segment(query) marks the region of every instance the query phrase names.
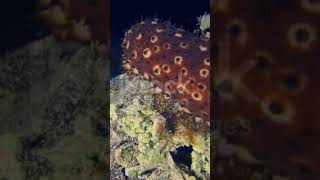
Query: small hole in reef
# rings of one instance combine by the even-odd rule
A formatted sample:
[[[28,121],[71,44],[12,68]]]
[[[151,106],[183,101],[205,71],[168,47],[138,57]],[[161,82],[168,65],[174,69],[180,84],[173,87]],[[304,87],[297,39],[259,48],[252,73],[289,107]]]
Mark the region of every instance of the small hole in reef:
[[[192,145],[188,146],[182,146],[178,147],[173,151],[170,152],[170,153],[172,157],[174,162],[178,165],[183,165],[188,167],[191,168],[192,160],[191,153],[192,155],[193,149]]]
[[[281,103],[277,102],[271,102],[269,106],[269,109],[271,113],[276,114],[278,115],[283,113],[284,111],[284,109]]]
[[[195,81],[192,77],[191,79],[190,77],[189,82],[191,84],[195,83]]]

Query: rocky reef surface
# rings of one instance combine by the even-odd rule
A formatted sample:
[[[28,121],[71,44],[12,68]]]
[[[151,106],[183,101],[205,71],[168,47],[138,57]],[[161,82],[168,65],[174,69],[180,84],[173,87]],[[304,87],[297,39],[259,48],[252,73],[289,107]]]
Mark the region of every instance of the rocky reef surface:
[[[114,179],[210,179],[210,136],[209,132],[191,132],[182,126],[174,125],[172,119],[164,117],[159,108],[165,108],[165,112],[170,113],[174,110],[174,106],[170,107],[170,101],[158,101],[162,97],[153,94],[150,83],[139,76],[132,76],[123,74],[111,80],[110,89],[110,110],[111,120],[110,129],[111,149],[110,158],[111,174]]]
[[[0,143],[1,147],[0,154],[1,159],[0,166],[0,179],[26,180],[65,179],[105,179],[107,175],[108,157],[107,153],[108,129],[106,125],[106,113],[105,108],[108,102],[104,86],[107,76],[107,61],[100,56],[95,45],[83,46],[75,43],[59,42],[53,37],[49,36],[25,46],[0,58]]]

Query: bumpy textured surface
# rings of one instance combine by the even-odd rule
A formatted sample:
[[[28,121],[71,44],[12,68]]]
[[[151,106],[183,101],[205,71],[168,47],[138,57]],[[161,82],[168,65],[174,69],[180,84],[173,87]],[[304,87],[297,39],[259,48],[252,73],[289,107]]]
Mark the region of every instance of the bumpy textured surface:
[[[9,52],[6,56],[0,58],[0,105],[1,109],[0,118],[0,156],[2,160],[0,164],[0,179],[34,180],[45,179],[104,179],[107,172],[108,158],[106,141],[108,134],[105,119],[105,108],[108,102],[105,97],[104,80],[107,69],[107,63],[104,58],[97,56],[96,47],[78,46],[71,44],[59,43],[54,37],[49,37],[33,42],[13,52]]]
[[[141,22],[132,26],[126,33],[123,42],[123,66],[129,73],[143,76],[147,80],[151,81],[155,88],[159,90],[167,96],[177,100],[177,102],[184,111],[193,113],[195,117],[187,126],[197,129],[201,128],[204,129],[210,127],[210,67],[209,40],[195,35],[182,29],[176,27],[168,22],[160,22],[156,19]]]
[[[213,56],[216,69],[215,80],[218,93],[218,101],[216,105],[216,114],[221,134],[226,140],[226,144],[240,146],[265,165],[267,170],[290,179],[319,179],[320,160],[319,151],[319,108],[320,104],[319,93],[320,88],[319,83],[319,29],[320,25],[319,21],[320,3],[316,1],[303,0],[287,1],[246,0],[242,2],[227,0],[213,1],[214,27],[214,35],[215,41]],[[236,179],[249,179],[250,175],[248,168],[243,171],[242,176],[232,177]],[[223,174],[229,177],[236,174],[225,169]],[[272,177],[263,176],[263,170],[256,174],[267,179]],[[261,169],[256,161],[251,161],[257,169]],[[235,164],[233,172],[239,171]]]
[[[170,119],[165,118],[152,108],[157,101],[154,101],[154,96],[149,82],[138,76],[131,77],[126,73],[111,79],[110,88],[110,115],[111,119],[110,126],[110,141],[111,151],[110,155],[111,169],[111,179],[117,180],[128,179],[148,179],[156,180],[169,179],[176,180],[185,179],[189,180],[202,179],[210,179],[210,132],[191,132],[182,126],[177,126],[173,136],[166,127]],[[175,158],[179,148],[184,146],[192,147],[192,151],[179,158]],[[181,162],[189,158],[190,163],[183,163]],[[163,106],[168,106],[164,103]]]

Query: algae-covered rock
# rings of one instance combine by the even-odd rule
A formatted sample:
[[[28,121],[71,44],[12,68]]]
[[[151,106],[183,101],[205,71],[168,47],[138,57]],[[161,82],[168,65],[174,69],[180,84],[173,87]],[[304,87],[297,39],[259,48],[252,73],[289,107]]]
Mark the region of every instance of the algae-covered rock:
[[[0,150],[0,155],[1,159],[0,164],[0,179],[13,179],[18,180],[23,178],[24,174],[23,170],[22,170],[16,155],[22,152],[22,145],[17,136],[13,134],[5,134],[0,136],[1,147]]]
[[[98,54],[97,46],[93,44],[85,46],[75,43],[59,42],[51,36],[31,43],[12,52],[8,52],[4,57],[0,57],[0,144],[1,148],[0,153],[1,158],[0,173],[0,178],[19,180],[40,180],[99,179],[105,179],[108,174],[107,148],[108,130],[106,126],[105,108],[108,102],[104,86],[107,76],[107,61]]]
[[[209,179],[210,175],[210,139],[209,132],[192,132],[184,127],[177,125],[173,134],[166,126],[171,119],[166,119],[154,108],[154,104],[158,102],[148,81],[143,80],[143,78],[138,76],[131,76],[123,74],[111,80],[110,92],[111,106],[110,104],[111,128],[111,155],[110,159],[111,163],[112,179],[120,179],[125,177],[131,179]],[[192,152],[188,154],[184,157],[176,158],[185,145],[185,147],[192,147]],[[182,162],[184,158],[191,158],[191,164]]]

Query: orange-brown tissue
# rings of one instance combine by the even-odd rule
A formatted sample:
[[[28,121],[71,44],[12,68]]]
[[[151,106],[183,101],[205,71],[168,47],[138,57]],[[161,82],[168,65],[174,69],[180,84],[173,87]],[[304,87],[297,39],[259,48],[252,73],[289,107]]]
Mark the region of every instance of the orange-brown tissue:
[[[203,127],[210,128],[210,53],[209,40],[195,35],[182,29],[177,28],[168,22],[160,22],[157,20],[152,20],[148,21],[144,21],[134,25],[127,31],[122,45],[123,49],[123,66],[130,74],[141,75],[147,80],[151,81],[154,87],[166,96],[176,100],[183,111],[194,114],[194,120],[191,122],[190,127],[194,124],[199,124]]]

